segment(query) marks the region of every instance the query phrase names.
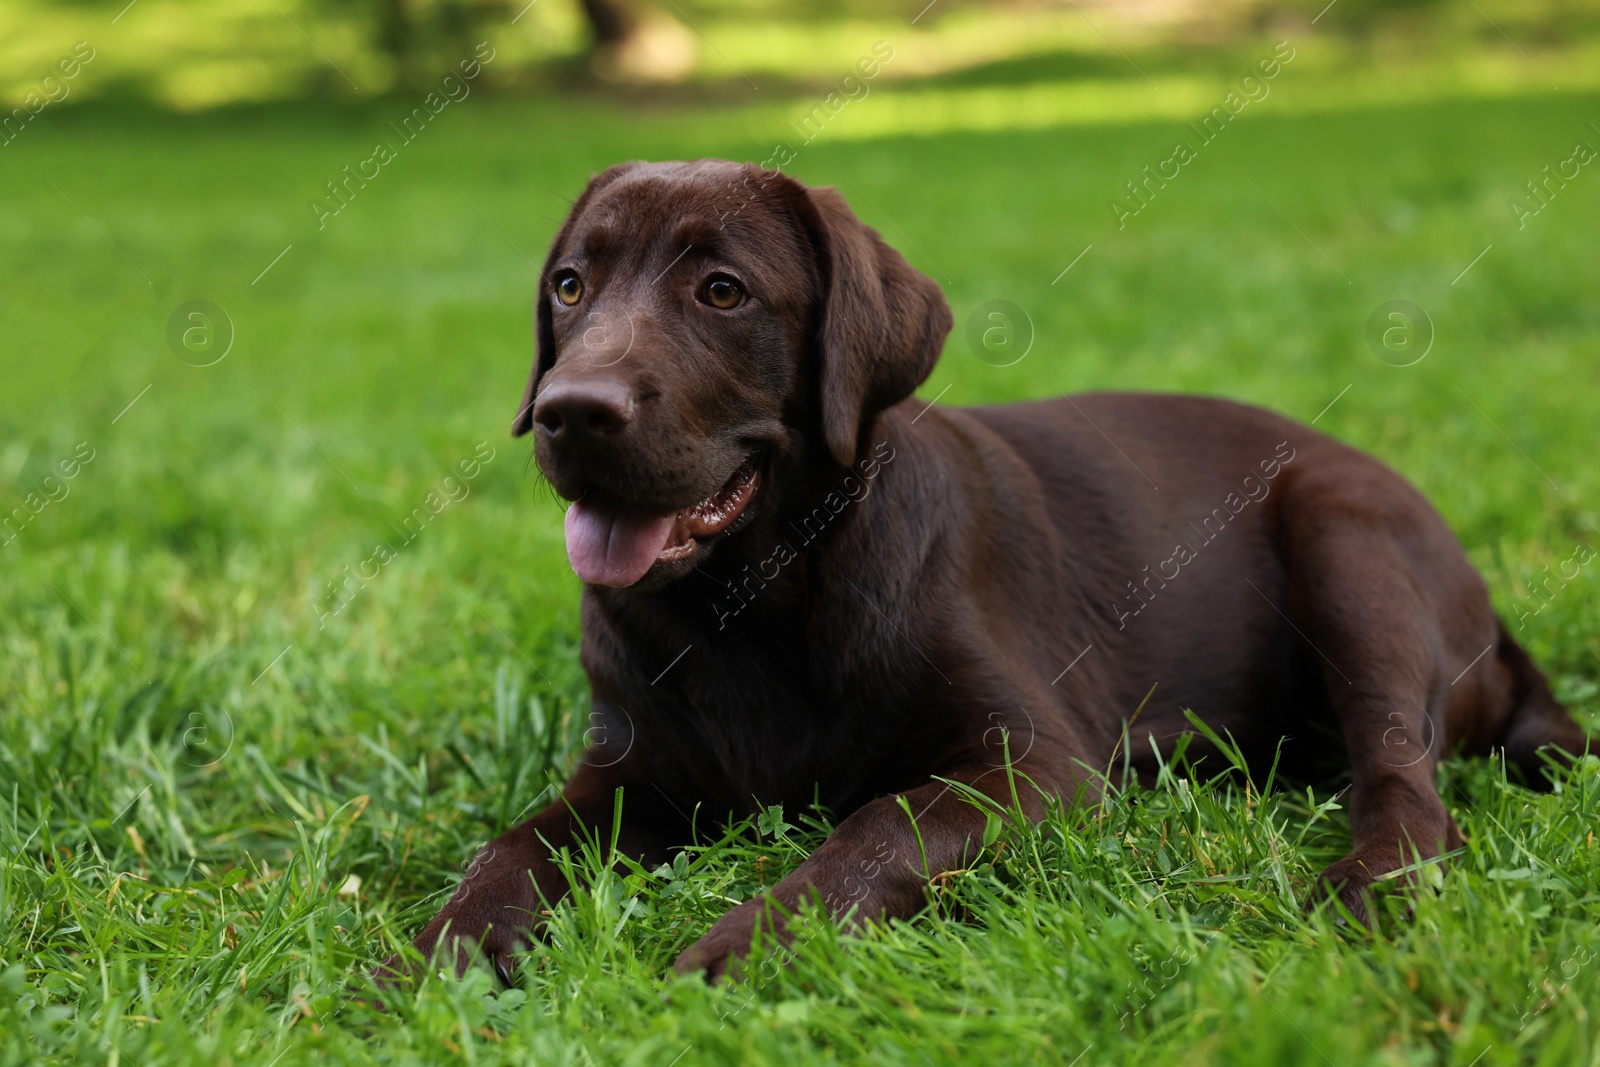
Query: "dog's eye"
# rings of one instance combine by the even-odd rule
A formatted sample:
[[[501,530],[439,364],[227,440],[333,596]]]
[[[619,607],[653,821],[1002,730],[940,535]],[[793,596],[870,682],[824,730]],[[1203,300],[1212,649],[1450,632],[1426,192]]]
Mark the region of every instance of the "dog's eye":
[[[745,299],[745,292],[737,281],[726,277],[714,277],[704,285],[701,298],[704,302],[717,309],[726,310],[739,306]]]
[[[576,304],[581,298],[583,294],[583,286],[581,280],[574,274],[567,274],[558,281],[555,287],[556,298],[564,305],[569,306]]]

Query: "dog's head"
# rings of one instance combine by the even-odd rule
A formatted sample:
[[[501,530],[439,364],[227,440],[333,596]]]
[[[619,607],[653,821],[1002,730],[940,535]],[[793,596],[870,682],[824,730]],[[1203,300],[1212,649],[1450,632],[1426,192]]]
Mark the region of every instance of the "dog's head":
[[[776,482],[804,470],[853,465],[874,417],[911,394],[932,370],[953,319],[939,289],[857,219],[832,188],[809,189],[776,172],[719,160],[615,166],[592,180],[557,235],[542,273],[536,307],[536,361],[512,433],[535,432],[537,464],[558,494],[574,502],[565,516],[569,560],[582,580],[600,586],[656,588],[681,576],[782,498]]]

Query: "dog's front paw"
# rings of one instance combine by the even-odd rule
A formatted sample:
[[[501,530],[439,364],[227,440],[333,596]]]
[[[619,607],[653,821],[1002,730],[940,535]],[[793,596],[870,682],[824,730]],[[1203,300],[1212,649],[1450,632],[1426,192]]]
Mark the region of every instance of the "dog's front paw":
[[[1371,887],[1388,868],[1373,869],[1369,861],[1358,855],[1350,855],[1336,862],[1322,872],[1306,905],[1308,911],[1337,899],[1355,921],[1363,926],[1369,925],[1368,910],[1371,899]]]
[[[513,869],[487,872],[466,881],[412,943],[414,953],[395,953],[373,970],[372,978],[382,988],[413,984],[433,966],[452,969],[459,978],[478,960],[488,964],[506,988],[515,984],[515,954],[525,947],[537,917],[538,899],[527,873]]]
[[[703,974],[708,981],[716,982],[731,971],[737,973],[759,935],[765,945],[788,944],[789,938],[783,910],[770,899],[763,897],[748,901],[724,914],[703,937],[680,954],[674,964],[674,971],[679,974]]]
[[[1437,848],[1424,853],[1413,850],[1409,856],[1396,849],[1379,848],[1355,852],[1331,865],[1319,877],[1316,887],[1306,904],[1307,912],[1337,898],[1356,922],[1370,929],[1374,886],[1383,882],[1392,882],[1404,901],[1404,917],[1408,922],[1415,917],[1415,893],[1429,888],[1438,889],[1441,884],[1441,868],[1435,863],[1426,862],[1438,856]],[[1453,825],[1444,840],[1446,849],[1459,846],[1461,840]]]
[[[413,953],[394,953],[373,969],[371,977],[375,985],[383,991],[414,985],[433,967],[453,970],[457,977],[462,977],[473,964],[480,961],[488,965],[506,988],[514,987],[516,970],[515,954],[526,947],[526,937],[508,926],[491,927],[476,935],[451,928],[435,932],[431,927],[412,942]]]

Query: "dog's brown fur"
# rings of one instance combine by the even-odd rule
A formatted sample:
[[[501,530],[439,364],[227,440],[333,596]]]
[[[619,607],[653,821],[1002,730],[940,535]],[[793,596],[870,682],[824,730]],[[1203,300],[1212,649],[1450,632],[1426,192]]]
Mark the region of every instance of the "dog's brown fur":
[[[415,945],[430,954],[448,934],[464,967],[474,944],[501,967],[567,885],[550,857],[585,829],[608,830],[617,789],[625,790],[620,848],[650,864],[691,839],[690,812],[718,821],[776,803],[802,808],[817,799],[843,819],[829,839],[770,895],[730,910],[677,963],[716,976],[749,949],[754,931],[815,894],[839,917],[908,917],[923,907],[930,876],[962,867],[978,847],[985,815],[934,775],[1010,803],[1006,757],[1046,794],[1092,794],[1132,711],[1158,686],[1127,742],[1145,773],[1189,729],[1187,708],[1267,766],[1283,741],[1283,770],[1311,771],[1323,720],[1348,748],[1353,848],[1323,879],[1358,918],[1373,880],[1460,842],[1433,782],[1436,762],[1451,750],[1484,755],[1497,747],[1536,784],[1549,746],[1580,754],[1587,739],[1494,616],[1484,584],[1437,512],[1383,464],[1307,427],[1254,408],[1198,397],[1096,394],[981,409],[929,407],[910,396],[933,368],[952,318],[939,289],[854,216],[840,195],[745,165],[704,162],[618,165],[592,181],[554,241],[537,299],[537,360],[514,432],[536,428],[538,465],[562,497],[597,493],[655,510],[682,509],[713,493],[752,455],[760,472],[756,496],[736,525],[627,588],[584,587],[582,659],[603,733],[554,805],[493,841]],[[556,399],[616,415],[599,433],[545,433]],[[708,274],[736,277],[750,296],[740,307],[721,311],[696,298]],[[584,297],[570,308],[552,297],[552,277],[581,275]],[[1024,789],[1022,805],[1037,818],[1044,801]]]

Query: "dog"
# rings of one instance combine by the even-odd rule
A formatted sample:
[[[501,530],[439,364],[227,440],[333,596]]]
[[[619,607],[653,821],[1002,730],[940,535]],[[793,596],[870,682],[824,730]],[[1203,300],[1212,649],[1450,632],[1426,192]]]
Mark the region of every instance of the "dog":
[[[1147,779],[1184,738],[1190,760],[1220,756],[1184,715],[1187,708],[1256,763],[1308,770],[1339,736],[1348,755],[1352,851],[1323,873],[1310,902],[1335,899],[1363,922],[1372,882],[1462,843],[1433,781],[1442,756],[1499,752],[1536,785],[1551,754],[1582,755],[1590,743],[1493,612],[1486,588],[1443,520],[1417,491],[1378,461],[1302,424],[1236,402],[1183,396],[1093,394],[982,408],[945,408],[912,398],[937,361],[953,318],[940,289],[854,215],[840,194],[749,165],[706,161],[616,165],[590,182],[555,238],[538,285],[535,364],[512,433],[533,435],[538,468],[564,500],[568,559],[583,584],[581,662],[592,688],[593,742],[557,802],[490,842],[414,946],[464,966],[481,953],[510,984],[514,952],[538,934],[541,912],[568,890],[552,854],[610,826],[622,790],[619,851],[653,866],[693,839],[692,814],[740,818],[772,805],[823,805],[843,820],[819,848],[765,896],[734,907],[676,959],[676,970],[720,977],[806,901],[820,900],[838,922],[910,917],[924,907],[931,877],[963,867],[979,848],[986,818],[977,796],[1041,819],[1052,798],[1096,798],[1117,748]]]

